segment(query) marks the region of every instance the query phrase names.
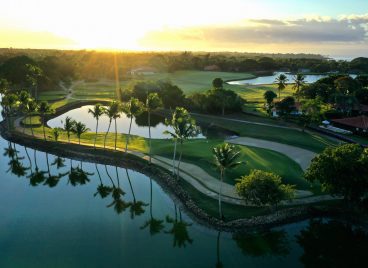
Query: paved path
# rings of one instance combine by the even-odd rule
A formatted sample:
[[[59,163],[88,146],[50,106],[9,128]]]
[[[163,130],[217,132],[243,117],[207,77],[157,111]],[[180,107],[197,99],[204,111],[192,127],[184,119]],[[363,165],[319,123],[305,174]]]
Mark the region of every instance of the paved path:
[[[281,153],[289,157],[293,160],[299,164],[304,171],[308,168],[312,160],[317,154],[311,151],[297,147],[270,141],[252,138],[246,137],[238,137],[236,138],[228,139],[227,142],[235,144],[242,145],[257,147],[273,150]]]

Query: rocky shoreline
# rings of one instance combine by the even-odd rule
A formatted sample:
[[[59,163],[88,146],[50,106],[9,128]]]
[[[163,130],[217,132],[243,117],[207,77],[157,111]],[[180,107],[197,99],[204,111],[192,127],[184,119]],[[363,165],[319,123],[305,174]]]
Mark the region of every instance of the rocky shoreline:
[[[209,215],[203,210],[197,206],[188,193],[168,171],[158,166],[149,163],[145,160],[132,154],[99,148],[95,149],[89,146],[51,141],[46,141],[28,136],[18,132],[8,132],[3,121],[0,126],[1,134],[5,139],[28,147],[60,156],[96,163],[116,166],[128,168],[135,170],[153,178],[174,200],[179,201],[184,210],[197,222],[208,227],[228,232],[237,232],[248,231],[254,229],[262,229],[299,221],[314,217],[323,216],[332,216],[338,214],[336,211],[330,211],[327,207],[309,205],[287,208],[265,215],[242,219],[226,222]]]

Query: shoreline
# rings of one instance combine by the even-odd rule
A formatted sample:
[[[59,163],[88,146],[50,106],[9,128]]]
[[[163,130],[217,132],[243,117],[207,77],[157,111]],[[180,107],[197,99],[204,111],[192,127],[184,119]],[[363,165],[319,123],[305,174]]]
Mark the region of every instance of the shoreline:
[[[179,201],[181,205],[192,220],[211,229],[221,230],[228,232],[242,232],[257,229],[269,228],[285,224],[322,216],[333,216],[341,214],[341,212],[329,210],[326,206],[306,205],[282,209],[265,215],[242,219],[226,222],[212,216],[197,206],[188,193],[176,179],[172,178],[170,172],[156,165],[147,163],[148,161],[132,154],[100,148],[95,149],[90,146],[51,141],[45,141],[41,139],[33,138],[27,135],[20,133],[7,131],[4,120],[0,125],[1,136],[5,139],[28,147],[60,156],[95,163],[111,165],[125,168],[129,168],[142,173],[155,180],[170,197],[176,201]]]

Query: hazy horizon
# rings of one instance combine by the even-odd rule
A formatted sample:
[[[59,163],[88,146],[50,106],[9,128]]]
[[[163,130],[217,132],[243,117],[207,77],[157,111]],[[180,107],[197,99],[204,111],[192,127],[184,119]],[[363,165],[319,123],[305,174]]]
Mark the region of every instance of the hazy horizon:
[[[224,51],[258,53],[292,53],[319,54],[339,59],[349,59],[368,54],[368,0],[353,0],[349,2],[338,0],[319,1],[315,0],[286,0],[282,1],[270,0],[250,1],[244,0],[214,1],[167,1],[163,0],[149,1],[143,0],[125,3],[113,0],[97,1],[57,1],[35,0],[31,1],[19,0],[4,0],[0,12],[0,47],[9,48],[72,49],[153,51],[198,51],[219,52]]]

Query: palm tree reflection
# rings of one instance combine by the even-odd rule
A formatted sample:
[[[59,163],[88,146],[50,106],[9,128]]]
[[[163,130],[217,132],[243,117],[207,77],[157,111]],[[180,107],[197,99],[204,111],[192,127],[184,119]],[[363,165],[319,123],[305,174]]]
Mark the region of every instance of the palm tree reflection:
[[[108,196],[112,192],[113,188],[109,186],[105,186],[102,181],[100,173],[98,169],[97,163],[96,165],[95,163],[95,168],[97,172],[100,182],[99,186],[97,188],[97,192],[93,195],[95,196],[100,195],[100,196],[102,199]]]
[[[154,235],[161,232],[161,231],[164,227],[163,220],[159,220],[154,218],[153,215],[153,203],[152,199],[153,195],[152,186],[152,178],[150,178],[150,219],[146,221],[144,225],[140,228],[143,229],[149,227],[150,234],[153,235]]]
[[[186,243],[192,244],[193,240],[190,237],[187,228],[193,224],[186,223],[184,220],[183,222],[180,208],[178,209],[179,211],[179,218],[178,220],[178,216],[176,204],[174,204],[175,208],[175,219],[171,218],[170,216],[166,216],[166,222],[172,224],[172,228],[164,233],[172,234],[174,239],[173,243],[173,247],[174,247],[178,246],[179,248],[184,247],[186,247]]]
[[[132,219],[136,216],[138,216],[144,213],[145,211],[143,207],[146,206],[148,206],[149,205],[141,201],[137,201],[135,195],[130,178],[128,170],[125,168],[126,173],[132,194],[133,198],[133,202],[130,203],[130,214]]]
[[[83,165],[81,160],[80,162],[80,166],[78,165],[74,168],[71,163],[71,168],[69,174],[69,181],[72,186],[83,185],[90,181],[89,176],[91,176],[95,173],[89,173],[83,170]]]
[[[120,181],[117,172],[117,184],[116,186],[110,175],[108,172],[107,166],[105,164],[105,169],[107,174],[111,181],[113,186],[112,185],[112,190],[111,194],[113,199],[113,202],[106,207],[114,207],[114,210],[119,214],[123,213],[128,207],[129,209],[130,204],[124,201],[122,198],[125,194],[125,193],[120,186]]]

